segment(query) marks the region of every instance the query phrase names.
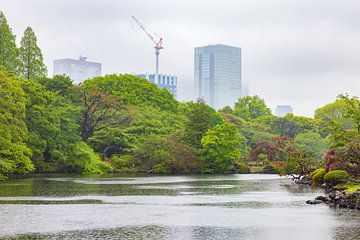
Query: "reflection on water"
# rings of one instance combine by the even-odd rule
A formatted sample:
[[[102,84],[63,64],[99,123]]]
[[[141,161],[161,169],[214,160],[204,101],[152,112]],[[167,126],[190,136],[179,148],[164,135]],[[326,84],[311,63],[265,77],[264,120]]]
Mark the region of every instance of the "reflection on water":
[[[5,239],[262,239],[267,240],[290,239],[346,239],[351,240],[360,239],[360,216],[358,212],[339,210],[335,211],[324,205],[312,206],[306,205],[305,201],[321,194],[321,190],[293,184],[290,179],[282,178],[275,175],[254,175],[202,176],[161,176],[115,175],[96,177],[73,176],[42,177],[11,180],[0,184],[0,238]]]

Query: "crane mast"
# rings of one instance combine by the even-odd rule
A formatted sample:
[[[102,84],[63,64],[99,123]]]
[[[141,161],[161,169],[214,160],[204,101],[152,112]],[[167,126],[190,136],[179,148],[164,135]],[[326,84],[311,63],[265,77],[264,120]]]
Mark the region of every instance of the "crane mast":
[[[131,17],[147,35],[152,41],[155,44],[154,49],[155,47],[156,65],[156,74],[160,73],[159,72],[159,58],[160,50],[163,49],[162,42],[163,38],[161,37],[157,34],[152,32],[145,27],[138,19],[133,16]]]

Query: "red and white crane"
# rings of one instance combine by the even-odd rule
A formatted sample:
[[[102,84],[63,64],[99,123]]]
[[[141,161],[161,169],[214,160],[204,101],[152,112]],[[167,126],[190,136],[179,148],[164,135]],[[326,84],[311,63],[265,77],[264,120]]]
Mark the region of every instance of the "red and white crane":
[[[162,37],[146,28],[138,19],[133,16],[132,17],[132,18],[140,27],[147,35],[152,41],[155,45],[155,49],[156,63],[156,74],[160,73],[159,72],[159,58],[160,50],[163,49],[162,43],[163,39]]]

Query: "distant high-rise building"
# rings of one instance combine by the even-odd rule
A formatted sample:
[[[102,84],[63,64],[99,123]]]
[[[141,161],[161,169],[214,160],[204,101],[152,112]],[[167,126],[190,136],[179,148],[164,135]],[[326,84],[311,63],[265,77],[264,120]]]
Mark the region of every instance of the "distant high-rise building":
[[[292,108],[290,105],[278,105],[275,110],[275,115],[281,117],[282,117],[289,113],[293,113],[293,109]]]
[[[237,100],[242,95],[241,84],[241,48],[218,44],[216,45],[210,45],[202,47],[196,47],[194,51],[194,74],[195,92],[196,96],[202,98],[210,105],[214,108],[217,109],[227,105],[232,107]]]
[[[147,79],[149,81],[156,84],[159,88],[165,88],[175,97],[173,98],[177,98],[177,78],[175,75],[167,74],[162,74],[150,73],[152,74],[147,73],[145,74],[135,74],[136,76]]]
[[[54,75],[64,75],[70,77],[74,82],[76,84],[82,83],[85,80],[93,77],[100,76],[101,76],[102,72],[102,67],[101,63],[93,62],[86,61],[87,57],[82,57],[80,56],[78,60],[74,59],[69,59],[69,58],[54,60]]]

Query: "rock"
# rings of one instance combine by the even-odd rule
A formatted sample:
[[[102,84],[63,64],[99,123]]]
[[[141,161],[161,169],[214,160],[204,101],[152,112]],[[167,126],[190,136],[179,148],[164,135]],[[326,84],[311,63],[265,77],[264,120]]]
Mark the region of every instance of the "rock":
[[[315,200],[317,199],[313,200],[307,200],[306,203],[309,204],[313,205],[322,203],[322,201],[320,200]]]
[[[319,200],[326,203],[329,202],[330,202],[330,198],[323,196],[318,196],[314,199],[317,200]]]

